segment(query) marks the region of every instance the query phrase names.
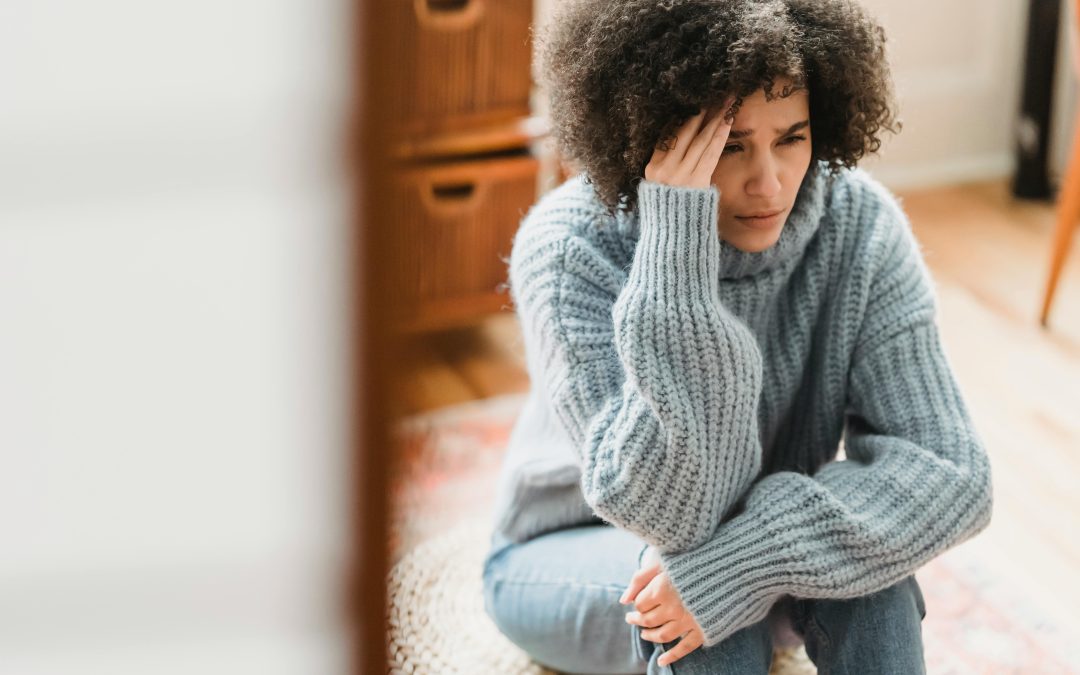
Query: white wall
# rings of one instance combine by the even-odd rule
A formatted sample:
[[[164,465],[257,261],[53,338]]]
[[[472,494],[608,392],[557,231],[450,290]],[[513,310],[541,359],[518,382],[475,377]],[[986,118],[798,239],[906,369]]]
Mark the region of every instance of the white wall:
[[[346,106],[348,4],[337,0],[138,1],[10,0],[0,6],[0,565],[0,673],[332,673],[346,668],[346,648],[338,618],[346,540],[347,205],[339,155]]]
[[[863,2],[881,22],[889,39],[889,51],[904,129],[898,136],[887,135],[880,157],[869,157],[862,165],[895,189],[1009,176],[1015,163],[1013,130],[1018,116],[1027,21],[1026,3],[1013,0],[867,0]]]

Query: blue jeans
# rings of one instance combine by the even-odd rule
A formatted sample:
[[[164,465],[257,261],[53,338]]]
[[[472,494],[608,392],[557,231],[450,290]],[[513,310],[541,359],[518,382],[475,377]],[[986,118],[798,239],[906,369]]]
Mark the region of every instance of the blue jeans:
[[[744,627],[713,647],[700,647],[666,667],[656,663],[661,654],[679,642],[653,643],[641,637],[641,627],[626,623],[625,614],[634,608],[617,602],[637,568],[645,544],[633,534],[605,524],[563,529],[516,545],[495,532],[483,568],[484,609],[504,635],[544,666],[567,673],[644,674],[708,674],[767,675],[774,655],[769,620]],[[925,673],[921,628],[925,612],[924,598],[913,575],[872,595],[846,600],[818,600],[791,598],[791,619],[820,675],[911,674]]]

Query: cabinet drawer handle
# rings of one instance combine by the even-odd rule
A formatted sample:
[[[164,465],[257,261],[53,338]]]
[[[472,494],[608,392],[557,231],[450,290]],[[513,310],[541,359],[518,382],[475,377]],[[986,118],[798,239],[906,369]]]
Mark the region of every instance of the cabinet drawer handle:
[[[463,30],[472,27],[483,14],[484,6],[484,0],[414,0],[414,9],[418,20],[421,25],[432,30]]]
[[[429,212],[446,216],[450,216],[475,209],[482,197],[485,190],[484,184],[471,180],[459,180],[455,181],[432,181],[420,187],[421,198]]]

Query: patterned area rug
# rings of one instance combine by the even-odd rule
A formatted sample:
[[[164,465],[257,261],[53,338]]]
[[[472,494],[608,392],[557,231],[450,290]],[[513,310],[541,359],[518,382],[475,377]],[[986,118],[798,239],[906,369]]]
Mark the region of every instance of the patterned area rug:
[[[922,626],[929,675],[1024,674],[1080,673],[1080,662],[1071,637],[977,559],[959,545],[925,565],[916,575],[926,600],[927,614]],[[515,394],[449,407],[401,420],[395,430],[403,458],[401,479],[391,488],[395,515],[391,530],[391,558],[394,563],[420,542],[427,541],[467,517],[483,517],[492,511],[495,479],[512,426],[525,400],[525,394]]]

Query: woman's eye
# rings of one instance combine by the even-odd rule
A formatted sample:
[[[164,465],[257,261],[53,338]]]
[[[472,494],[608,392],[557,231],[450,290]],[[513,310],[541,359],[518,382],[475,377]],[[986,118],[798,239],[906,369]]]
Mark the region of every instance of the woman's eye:
[[[779,145],[792,145],[806,140],[805,135],[793,135],[795,136],[790,136],[780,141]],[[728,154],[743,150],[739,144],[726,145],[722,154]]]

